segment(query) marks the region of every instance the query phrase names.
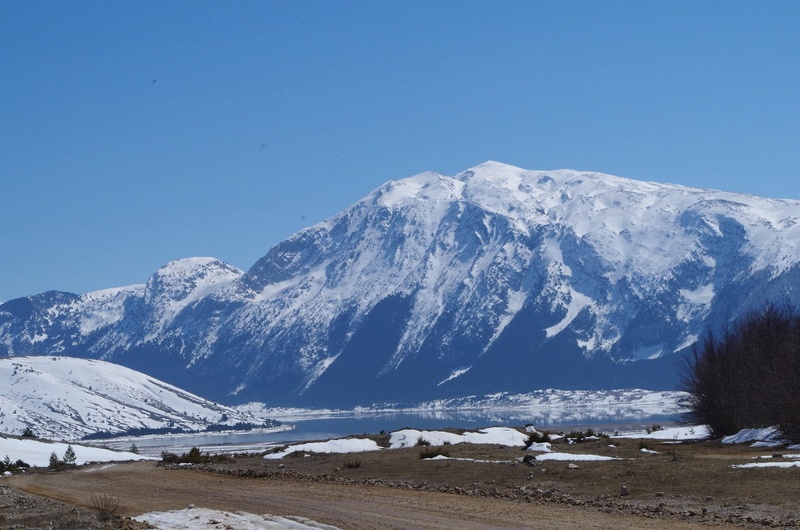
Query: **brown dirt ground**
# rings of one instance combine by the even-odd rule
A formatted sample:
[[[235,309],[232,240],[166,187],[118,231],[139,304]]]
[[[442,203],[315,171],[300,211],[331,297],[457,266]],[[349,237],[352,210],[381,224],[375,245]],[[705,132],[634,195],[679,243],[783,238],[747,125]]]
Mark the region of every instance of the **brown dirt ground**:
[[[178,468],[142,463],[87,467],[60,473],[42,472],[8,478],[0,482],[5,491],[39,500],[43,496],[58,502],[56,516],[67,517],[66,510],[91,514],[91,496],[103,492],[120,498],[120,514],[130,515],[195,506],[221,510],[305,517],[345,529],[437,529],[452,528],[481,529],[546,527],[555,528],[667,528],[686,529],[716,527],[800,527],[797,500],[800,496],[800,468],[732,470],[730,464],[750,461],[753,456],[772,456],[774,452],[702,441],[674,447],[653,442],[602,439],[598,442],[570,445],[554,444],[554,450],[618,456],[622,459],[609,462],[577,462],[578,469],[568,469],[568,462],[542,462],[532,467],[517,462],[525,453],[518,448],[462,444],[442,447],[453,457],[494,461],[490,463],[455,460],[420,460],[418,448],[345,455],[308,455],[267,462],[259,456],[240,456],[230,463]],[[16,522],[12,518],[17,511],[3,506],[0,494],[0,528],[47,528]],[[660,454],[652,455],[640,452],[640,444],[647,443]],[[131,523],[119,518],[116,526],[95,528],[130,528]],[[619,496],[624,483],[631,495]],[[79,526],[55,526],[59,528],[84,528]]]

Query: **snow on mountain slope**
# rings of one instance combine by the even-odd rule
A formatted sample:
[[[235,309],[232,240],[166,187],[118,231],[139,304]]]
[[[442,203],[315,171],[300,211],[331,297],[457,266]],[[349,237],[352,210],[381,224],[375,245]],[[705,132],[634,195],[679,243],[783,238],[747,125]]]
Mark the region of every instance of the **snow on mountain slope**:
[[[156,429],[168,427],[186,430],[203,430],[212,425],[244,423],[264,424],[264,418],[241,412],[209,401],[141,373],[103,361],[63,357],[38,356],[28,357],[0,358],[0,432],[18,435],[28,426],[40,437],[70,440],[98,432],[121,432],[130,429]]]
[[[571,171],[529,171],[490,162],[450,178],[430,172],[386,184],[333,219],[302,232],[272,250],[231,287],[230,294],[250,303],[232,317],[242,329],[266,322],[259,335],[268,339],[262,345],[272,347],[271,334],[292,332],[291,322],[302,322],[302,332],[291,339],[298,351],[295,361],[308,376],[301,389],[307,389],[333,365],[343,348],[332,348],[328,338],[343,315],[351,315],[347,332],[353,334],[367,315],[391,296],[407,302],[399,335],[378,374],[394,371],[434,339],[430,354],[440,359],[449,356],[462,373],[481,355],[488,351],[522,309],[534,305],[544,306],[538,329],[549,339],[582,328],[572,341],[587,359],[604,353],[618,360],[655,358],[680,350],[693,342],[710,314],[717,289],[742,276],[765,271],[773,278],[796,266],[800,233],[795,225],[799,203],[670,185],[638,182],[602,174]],[[652,311],[669,314],[666,326],[654,342],[647,332],[621,346],[629,326],[636,326],[635,316]],[[465,344],[475,351],[469,360],[463,359]],[[654,297],[659,305],[644,308]],[[649,321],[666,315],[645,315]]]
[[[153,274],[146,284],[90,292],[82,295],[53,291],[30,297],[10,301],[0,307],[16,315],[23,314],[23,319],[3,319],[4,310],[0,308],[0,345],[9,355],[40,354],[54,354],[71,351],[75,347],[88,349],[93,357],[102,357],[110,350],[128,348],[143,340],[148,340],[168,332],[175,319],[187,308],[217,290],[225,287],[243,274],[239,269],[214,258],[188,258],[169,262]],[[22,351],[16,344],[24,344]]]
[[[148,313],[151,324],[147,338],[151,339],[171,323],[182,310],[201,299],[226,286],[242,275],[241,270],[213,258],[188,258],[167,263],[148,280],[143,293],[144,304],[148,309]]]
[[[765,302],[796,301],[800,267],[800,201],[780,200],[666,184],[634,181],[604,174],[571,170],[530,171],[489,161],[452,177],[430,172],[388,182],[337,215],[279,243],[245,273],[211,258],[180,260],[162,268],[143,286],[82,296],[48,292],[0,305],[0,346],[8,355],[58,353],[111,359],[221,400],[345,406],[383,401],[414,401],[505,391],[525,392],[539,388],[675,388],[679,356],[706,330]]]
[[[118,288],[114,288],[91,292],[79,297],[72,303],[71,307],[65,308],[68,313],[74,314],[81,334],[85,336],[105,327],[111,326],[121,321],[125,315],[124,309],[126,299],[143,296],[144,290],[143,284]],[[59,314],[54,310],[51,314],[55,317]]]

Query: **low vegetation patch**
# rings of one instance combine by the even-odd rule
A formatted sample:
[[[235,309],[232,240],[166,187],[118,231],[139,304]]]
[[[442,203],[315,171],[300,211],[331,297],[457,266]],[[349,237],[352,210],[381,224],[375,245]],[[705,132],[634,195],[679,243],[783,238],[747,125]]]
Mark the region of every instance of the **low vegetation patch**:
[[[450,453],[448,449],[443,446],[432,447],[428,446],[420,450],[419,455],[419,459],[429,459],[434,458],[440,456],[449,457]]]
[[[96,511],[98,519],[102,521],[110,520],[117,512],[119,507],[119,500],[118,498],[108,494],[103,493],[101,494],[95,494],[90,497],[90,506]]]
[[[198,447],[192,447],[189,452],[179,455],[165,451],[161,452],[161,462],[167,464],[205,464],[228,463],[234,460],[228,455],[203,453]]]
[[[26,427],[23,431],[21,435],[22,438],[26,438],[35,439],[38,437],[30,427]]]
[[[573,443],[582,443],[588,440],[595,440],[599,438],[609,438],[609,435],[605,433],[597,431],[591,428],[587,428],[585,431],[575,430],[568,433],[564,435],[566,439],[571,441]]]
[[[81,440],[101,440],[125,436],[140,436],[153,435],[176,434],[194,434],[206,432],[237,431],[248,431],[261,428],[274,428],[283,425],[278,420],[268,420],[262,424],[256,424],[245,422],[240,422],[232,425],[224,424],[218,424],[210,425],[204,429],[200,430],[191,430],[168,426],[159,428],[131,428],[124,431],[100,431],[85,435]]]
[[[31,467],[29,464],[20,459],[12,461],[7,454],[4,459],[0,463],[0,474],[7,472],[14,473]]]
[[[530,433],[524,444],[525,449],[529,448],[535,443],[549,443],[551,440],[551,431],[540,432],[535,430]]]

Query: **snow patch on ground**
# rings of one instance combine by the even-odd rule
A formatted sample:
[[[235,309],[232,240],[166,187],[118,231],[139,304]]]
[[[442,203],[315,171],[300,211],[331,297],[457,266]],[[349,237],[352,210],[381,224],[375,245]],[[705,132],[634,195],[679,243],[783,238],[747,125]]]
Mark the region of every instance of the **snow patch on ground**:
[[[355,453],[380,450],[381,448],[377,443],[369,439],[345,438],[347,439],[335,439],[322,442],[314,442],[292,445],[282,451],[265,455],[264,459],[280,459],[289,454],[296,452],[329,453]]]
[[[678,441],[701,440],[709,438],[709,432],[707,426],[681,426],[679,427],[670,427],[650,432],[635,431],[619,433],[615,433],[611,438],[629,438]]]
[[[780,468],[785,468],[800,467],[800,460],[794,460],[787,461],[781,460],[775,460],[777,461],[763,462],[757,462],[733,465],[731,467],[735,469],[771,468],[775,467]],[[800,455],[788,455],[796,458]]]
[[[552,447],[550,443],[546,442],[533,442],[527,449],[528,451],[547,452],[552,452]]]
[[[617,460],[620,458],[588,454],[579,454],[555,452],[551,452],[549,453],[544,453],[540,455],[536,455],[536,460],[540,462],[543,461],[602,461]]]
[[[479,463],[506,464],[513,463],[513,461],[499,460],[486,460],[466,458],[449,457],[442,455],[438,455],[425,460],[452,460],[474,462]]]
[[[39,467],[48,467],[50,456],[54,451],[59,458],[63,458],[65,452],[70,444],[57,442],[53,443],[30,439],[7,438],[0,436],[0,459],[8,456],[12,462],[20,459],[32,466]],[[140,460],[156,460],[155,458],[143,456],[128,452],[119,452],[101,448],[72,444],[73,449],[76,455],[76,464],[81,465],[91,462],[106,462]]]
[[[266,514],[260,515],[241,512],[236,513],[200,508],[187,508],[187,509],[164,512],[152,512],[134,517],[136,521],[147,522],[155,526],[160,530],[194,530],[228,528],[234,528],[238,530],[271,530],[275,529],[304,530],[310,529],[321,530],[338,530],[337,527],[327,525],[302,517],[280,517]]]
[[[412,447],[417,445],[419,438],[435,446],[447,444],[471,443],[476,444],[493,444],[509,446],[523,446],[528,436],[515,429],[506,427],[492,427],[473,431],[467,431],[462,434],[458,434],[441,431],[422,431],[414,429],[405,429],[392,432],[390,438],[390,448]]]
[[[786,442],[782,437],[776,426],[757,429],[744,429],[735,434],[724,437],[720,442],[724,444],[737,444],[753,442],[752,447],[772,447],[782,445]]]

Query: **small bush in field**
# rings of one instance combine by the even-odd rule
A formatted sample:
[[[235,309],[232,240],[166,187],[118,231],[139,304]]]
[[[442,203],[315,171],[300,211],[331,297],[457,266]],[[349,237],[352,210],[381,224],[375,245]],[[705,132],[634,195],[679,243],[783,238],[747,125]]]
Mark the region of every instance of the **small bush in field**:
[[[356,459],[357,460],[349,460],[344,462],[343,466],[347,469],[353,469],[360,468],[361,464],[361,461]]]
[[[13,463],[7,454],[4,459],[0,463],[0,473],[9,472],[13,472],[25,469],[30,467],[30,464],[27,463],[20,459]]]
[[[575,443],[580,443],[584,442],[586,435],[584,432],[580,431],[572,431],[565,436],[567,437],[565,438],[574,440]]]
[[[416,446],[429,446],[431,445],[430,441],[426,440],[421,436],[417,438]]]
[[[550,432],[548,431],[543,432],[533,431],[529,435],[524,444],[526,450],[533,444],[536,443],[546,443],[550,442]]]
[[[427,459],[434,458],[440,456],[449,457],[449,451],[442,446],[432,447],[427,446],[419,451],[419,459]]]
[[[26,427],[23,431],[21,435],[21,437],[26,438],[37,438],[37,436],[34,432],[30,427]]]
[[[112,518],[116,513],[119,507],[119,500],[115,497],[105,493],[101,494],[95,494],[90,497],[90,505],[97,513],[98,519],[102,521],[106,521]]]
[[[161,463],[179,463],[180,456],[175,453],[169,452],[164,449],[161,453]]]

